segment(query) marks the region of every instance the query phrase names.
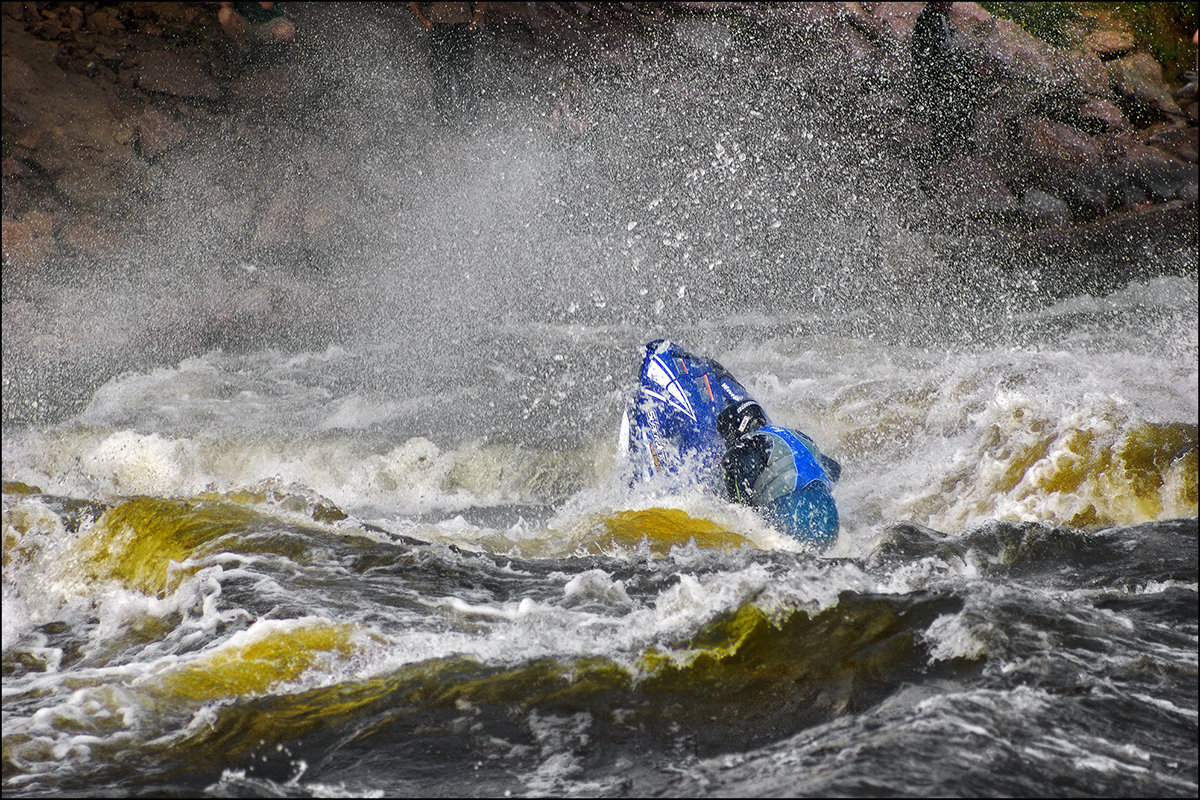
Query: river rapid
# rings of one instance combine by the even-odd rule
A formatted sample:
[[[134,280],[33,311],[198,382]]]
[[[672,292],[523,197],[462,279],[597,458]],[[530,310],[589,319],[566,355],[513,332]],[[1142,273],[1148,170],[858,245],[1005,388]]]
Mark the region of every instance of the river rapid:
[[[1182,265],[1101,293],[1046,285],[1072,265],[1015,265],[963,235],[923,233],[907,222],[913,197],[879,178],[888,165],[808,131],[812,160],[784,166],[756,119],[671,144],[675,156],[619,203],[604,205],[603,159],[585,147],[555,145],[510,108],[511,122],[482,141],[452,132],[405,159],[345,132],[363,180],[364,225],[379,234],[317,270],[238,257],[211,266],[185,244],[136,256],[137,266],[25,291],[6,269],[3,471],[3,787],[6,796],[880,795],[1195,796],[1197,789],[1197,254],[1144,252]],[[724,363],[778,423],[803,430],[842,465],[839,542],[818,557],[752,513],[677,483],[631,486],[617,455],[618,423],[646,342],[662,336]]]
[[[401,393],[390,388],[413,379],[388,345],[330,346],[318,352],[209,352],[173,365],[113,376],[74,417],[43,427],[6,426],[4,438],[4,784],[6,793],[435,794],[1193,794],[1196,788],[1196,286],[1191,279],[1169,278],[1049,305],[1016,321],[1023,340],[924,345],[807,331],[813,320],[761,316],[672,329],[678,339],[723,361],[780,421],[808,431],[846,467],[836,494],[844,524],[839,544],[822,558],[806,552],[746,510],[671,486],[629,488],[615,456],[618,415],[650,328],[565,325],[498,327],[436,360],[439,368]]]

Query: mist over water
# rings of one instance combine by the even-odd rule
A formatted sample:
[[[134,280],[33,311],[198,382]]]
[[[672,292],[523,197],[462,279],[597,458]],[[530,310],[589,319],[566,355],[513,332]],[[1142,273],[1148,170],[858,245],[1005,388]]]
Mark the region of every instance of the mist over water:
[[[583,25],[554,49],[521,28],[484,28],[478,48],[479,117],[450,127],[436,123],[423,39],[405,4],[306,4],[298,44],[227,98],[222,136],[186,142],[142,190],[154,217],[129,250],[104,261],[4,274],[4,792],[338,795],[1110,794],[1192,796],[1196,794],[1197,257],[1153,240],[1055,262],[1025,234],[981,225],[918,174],[913,148],[889,134],[890,107],[867,115],[851,100],[896,75],[816,40],[800,50],[762,26],[700,14],[623,38]],[[804,430],[844,466],[835,494],[843,526],[837,546],[819,558],[748,510],[678,485],[631,486],[616,453],[617,427],[646,342],[662,336],[722,361],[779,424]]]
[[[289,57],[299,68],[268,67],[263,78],[288,88],[232,94],[222,135],[188,143],[183,154],[158,164],[142,199],[155,207],[148,236],[106,264],[80,264],[31,278],[40,301],[14,320],[5,346],[20,358],[6,359],[6,419],[51,418],[77,406],[96,382],[127,367],[171,363],[215,348],[312,350],[350,341],[393,344],[392,362],[414,364],[408,375],[424,374],[445,351],[507,357],[479,343],[495,325],[576,324],[631,327],[654,335],[746,314],[783,314],[806,329],[920,341],[995,337],[1013,332],[1012,315],[1055,293],[1054,275],[997,250],[999,238],[953,218],[939,203],[936,187],[921,186],[878,120],[849,118],[838,97],[869,78],[818,52],[801,61],[770,58],[772,42],[735,42],[744,32],[725,19],[699,18],[667,35],[529,49],[507,29],[482,33],[475,72],[483,99],[476,119],[458,127],[436,125],[423,40],[401,7],[307,9],[304,41]],[[564,124],[551,131],[553,110],[567,91],[581,133]],[[333,216],[319,237],[302,234]],[[54,398],[61,389],[73,398],[64,409]]]

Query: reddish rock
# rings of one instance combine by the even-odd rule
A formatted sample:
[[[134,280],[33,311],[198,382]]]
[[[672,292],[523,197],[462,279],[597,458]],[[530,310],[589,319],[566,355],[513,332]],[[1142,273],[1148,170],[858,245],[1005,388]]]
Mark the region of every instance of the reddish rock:
[[[951,14],[950,18],[967,57],[982,73],[993,81],[1006,82],[1016,79],[1037,87],[1036,94],[1052,93],[1070,84],[1072,76],[1062,69],[1062,59],[1055,48],[1031,35],[1015,23],[983,13],[972,14]]]
[[[1135,53],[1126,57],[1107,62],[1106,66],[1113,88],[1121,95],[1134,100],[1149,108],[1176,118],[1183,118],[1183,113],[1169,93],[1163,82],[1161,65],[1151,56],[1145,53]]]
[[[4,108],[8,111],[10,104],[10,97],[15,100],[17,96],[38,91],[40,87],[40,82],[34,69],[21,58],[4,54],[2,62],[2,86],[4,98]]]
[[[1148,146],[1156,148],[1190,163],[1197,163],[1197,155],[1200,150],[1200,136],[1196,125],[1183,126],[1173,125],[1168,123],[1156,126],[1142,131],[1140,138]]]
[[[36,265],[48,257],[53,245],[49,238],[35,236],[30,225],[4,217],[0,229],[0,243],[4,266],[24,267]]]
[[[124,26],[119,20],[105,10],[101,9],[88,16],[87,22],[89,28],[104,36],[112,36],[124,31]]]
[[[104,231],[94,221],[85,219],[70,226],[61,238],[62,243],[67,247],[90,258],[99,258],[110,253],[119,247],[120,243],[119,237]]]
[[[46,129],[38,127],[30,130],[15,140],[14,144],[20,147],[30,150],[35,150],[40,146],[46,135]]]
[[[1126,54],[1134,48],[1134,39],[1132,35],[1124,31],[1110,30],[1099,30],[1090,34],[1085,41],[1086,46],[1099,57],[1106,60]]]
[[[48,237],[52,236],[53,230],[53,219],[49,213],[42,211],[30,211],[23,216],[21,222],[29,226],[32,233],[35,237]]]
[[[214,100],[220,98],[220,89],[201,67],[185,56],[169,51],[151,51],[140,54],[135,83],[140,87],[147,90],[185,98],[199,98]]]
[[[69,6],[65,13],[61,17],[64,27],[73,32],[77,32],[81,30],[84,24],[85,17],[81,9],[75,6]]]
[[[1126,133],[1132,130],[1130,125],[1124,114],[1116,104],[1109,100],[1092,97],[1087,97],[1079,110],[1080,117],[1084,120],[1102,123],[1107,132],[1117,134]]]
[[[841,2],[840,16],[860,31],[875,39],[885,37],[905,44],[911,36],[918,15],[926,4],[922,2],[899,2],[877,3]]]
[[[1113,95],[1109,75],[1103,63],[1094,52],[1073,51],[1064,55],[1064,61],[1076,78],[1080,89],[1085,93],[1095,97],[1112,99]]]
[[[1020,119],[1017,126],[1022,142],[1033,162],[1050,171],[1099,163],[1104,155],[1104,150],[1092,137],[1066,124],[1038,117],[1027,116]]]
[[[4,159],[0,168],[0,172],[5,178],[14,177],[27,177],[32,175],[32,171],[22,162],[16,158],[10,156]]]
[[[67,163],[61,146],[56,137],[43,140],[45,147],[40,141],[37,149],[24,152],[20,149],[15,153],[28,163],[32,164],[45,173],[51,175],[55,175],[62,172],[66,167]]]
[[[154,107],[147,107],[136,124],[138,147],[140,154],[147,159],[152,160],[156,158],[162,153],[182,143],[187,137],[187,130],[182,124],[167,114]]]

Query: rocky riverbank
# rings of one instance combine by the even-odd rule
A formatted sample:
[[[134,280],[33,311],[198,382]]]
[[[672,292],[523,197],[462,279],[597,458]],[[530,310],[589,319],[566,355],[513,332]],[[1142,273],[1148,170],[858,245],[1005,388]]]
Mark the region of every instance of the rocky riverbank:
[[[955,3],[948,14],[956,46],[965,57],[978,97],[949,99],[975,108],[966,145],[938,159],[928,155],[929,127],[912,109],[914,63],[909,43],[921,3],[816,3],[769,5],[727,3],[635,4],[495,4],[488,16],[490,31],[508,47],[539,51],[544,64],[567,56],[624,70],[637,49],[626,40],[666,42],[728,59],[738,53],[748,72],[791,70],[823,78],[810,90],[838,104],[841,118],[852,118],[917,168],[920,181],[937,184],[947,212],[1013,230],[1050,229],[1042,238],[1092,236],[1097,220],[1125,233],[1145,220],[1194,220],[1197,191],[1197,109],[1194,91],[1180,93],[1127,31],[1095,29],[1074,49],[1052,47],[972,3]],[[323,88],[301,59],[280,51],[256,60],[238,55],[217,24],[215,4],[159,3],[4,3],[3,164],[5,263],[17,269],[61,256],[104,257],[152,231],[159,198],[148,188],[187,155],[188,144],[228,136],[231,117],[242,121],[235,136],[269,145],[269,130],[254,130],[254,113],[274,109],[278,114],[319,101]],[[282,201],[274,190],[251,196],[196,198],[233,207],[230,229],[253,228],[248,244],[317,246],[354,213],[347,201],[320,190],[338,160],[323,153],[326,165],[292,181]],[[301,24],[320,25],[319,16],[301,6],[295,12]]]
[[[851,118],[914,166],[923,184],[935,183],[947,213],[1014,230],[1054,230],[1041,238],[1095,237],[1097,222],[1125,233],[1143,223],[1162,229],[1159,219],[1194,221],[1197,192],[1197,108],[1194,90],[1180,93],[1127,31],[1095,29],[1075,49],[1055,48],[972,3],[954,3],[948,17],[978,97],[948,99],[975,107],[967,144],[937,159],[929,155],[930,126],[913,112],[911,37],[920,3],[682,4],[494,4],[488,15],[489,29],[509,47],[539,51],[544,64],[567,56],[624,70],[637,49],[625,40],[664,41],[722,58],[738,57],[750,73],[785,70],[822,77],[810,90],[838,104],[841,118]],[[149,188],[187,158],[188,144],[230,136],[230,119],[240,120],[235,137],[271,147],[269,129],[255,124],[258,111],[284,113],[319,101],[323,88],[302,60],[283,50],[255,59],[238,55],[217,24],[215,4],[159,3],[3,3],[3,235],[5,264],[19,269],[61,256],[104,257],[153,231],[160,198]],[[251,228],[248,244],[317,247],[354,214],[350,203],[323,190],[338,160],[325,152],[322,167],[291,180],[283,199],[273,190],[247,196],[222,196],[221,181],[200,201],[228,207],[231,231]],[[303,5],[295,10],[303,28],[321,21]]]

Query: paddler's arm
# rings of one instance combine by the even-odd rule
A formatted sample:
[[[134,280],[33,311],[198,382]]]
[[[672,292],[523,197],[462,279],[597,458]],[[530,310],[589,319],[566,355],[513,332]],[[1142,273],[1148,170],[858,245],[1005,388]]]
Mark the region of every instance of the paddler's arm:
[[[763,439],[752,437],[737,442],[726,451],[720,463],[727,491],[730,499],[741,504],[750,504],[753,499],[753,486],[768,462],[763,448],[765,444]]]

